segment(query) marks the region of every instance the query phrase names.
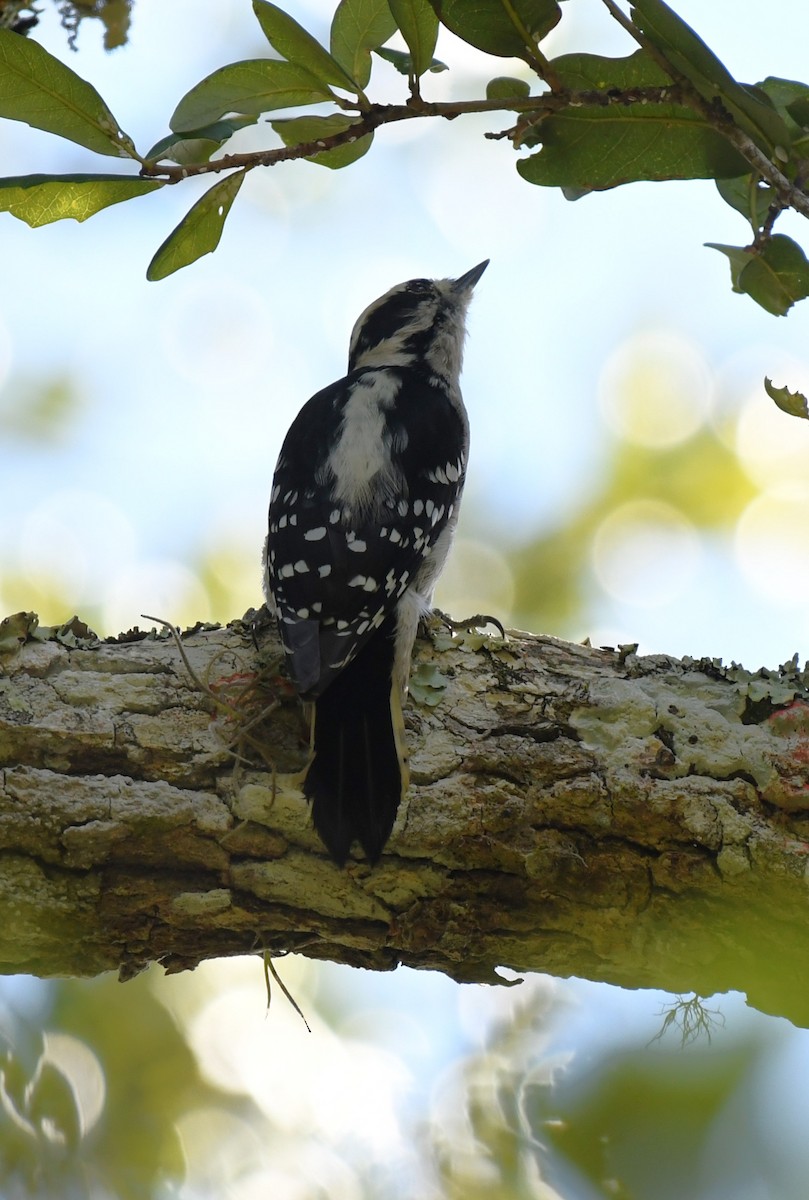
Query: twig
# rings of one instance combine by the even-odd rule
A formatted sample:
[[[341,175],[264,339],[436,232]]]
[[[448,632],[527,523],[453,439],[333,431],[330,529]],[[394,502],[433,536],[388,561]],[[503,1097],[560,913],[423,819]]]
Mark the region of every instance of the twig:
[[[233,704],[216,694],[208,683],[199,678],[191,665],[182,642],[179,629],[169,621],[147,614],[141,614],[142,619],[156,622],[169,631],[179,651],[183,664],[190,678],[200,692],[208,696],[216,707],[241,723],[244,718],[243,708]],[[228,754],[235,744],[245,742],[260,755],[273,773],[273,799],[275,795],[276,782],[275,777],[276,769],[274,763],[258,740],[250,736],[249,730],[264,719],[278,707],[278,701],[274,700],[245,725],[238,726],[233,737],[226,747]],[[250,691],[255,689],[255,678],[242,688],[241,701]],[[239,757],[237,752],[234,757]]]
[[[536,72],[549,86],[553,91],[558,93],[564,91],[560,78],[552,65],[539,48],[537,42],[530,34],[510,0],[501,0],[504,10],[522,39],[527,52],[526,59]]]
[[[271,994],[270,973],[289,1002],[301,1018],[308,1032],[312,1031],[302,1010],[280,977],[268,952],[265,951],[263,955],[264,970],[267,993],[267,1010],[269,1011],[271,1000]]]
[[[174,640],[184,665],[189,676],[200,692],[206,694],[218,705],[222,704],[229,709],[236,716],[237,710],[225,702],[220,701],[213,693],[209,686],[199,678],[191,665],[183,646],[179,629],[171,623],[163,619],[147,614],[141,614],[141,619],[156,622],[169,631]]]
[[[568,109],[589,106],[621,106],[638,103],[662,103],[676,101],[680,98],[675,89],[670,87],[642,87],[605,92],[597,90],[546,92],[538,96],[487,99],[447,102],[427,102],[415,94],[403,105],[374,105],[352,125],[318,140],[264,150],[225,155],[208,162],[179,166],[153,160],[144,161],[140,174],[146,177],[163,178],[169,183],[177,183],[189,177],[231,170],[273,166],[283,162],[310,158],[343,145],[352,144],[383,126],[405,120],[433,117],[451,120],[463,115],[503,111],[535,114],[538,118]]]

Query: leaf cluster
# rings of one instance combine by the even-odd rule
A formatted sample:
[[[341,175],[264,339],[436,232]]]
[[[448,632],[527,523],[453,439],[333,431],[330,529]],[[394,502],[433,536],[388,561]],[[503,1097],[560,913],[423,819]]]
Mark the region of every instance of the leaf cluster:
[[[559,0],[339,0],[326,45],[271,0],[252,0],[253,13],[268,44],[267,56],[223,65],[184,94],[168,121],[169,132],[141,155],[96,90],[31,39],[0,28],[0,116],[25,122],[105,156],[123,158],[139,168],[136,174],[37,175],[0,179],[0,208],[35,226],[67,217],[81,221],[111,204],[127,201],[195,175],[223,175],[183,218],[154,255],[146,274],[159,280],[217,248],[226,219],[248,171],[298,157],[333,170],[346,167],[370,151],[377,128],[394,121],[502,110],[518,114],[512,128],[488,135],[509,138],[516,152],[516,168],[526,183],[560,188],[569,199],[639,180],[714,179],[721,198],[748,221],[752,241],[740,247],[708,243],[729,259],[732,286],[778,316],[809,294],[809,263],[797,242],[773,231],[779,213],[789,208],[809,217],[809,85],[770,76],[752,86],[736,80],[716,55],[664,0],[634,0],[627,14],[615,0],[601,1],[637,44],[635,52],[616,59],[583,51],[548,59],[541,44],[563,17]],[[436,104],[423,98],[420,83],[428,73],[447,69],[434,53],[441,26],[484,53],[522,62],[520,75],[493,77],[482,96]],[[377,104],[368,94],[375,59],[384,59],[407,78],[401,104]],[[278,143],[250,153],[226,153],[231,137],[267,113]],[[397,31],[407,49],[387,45]]]

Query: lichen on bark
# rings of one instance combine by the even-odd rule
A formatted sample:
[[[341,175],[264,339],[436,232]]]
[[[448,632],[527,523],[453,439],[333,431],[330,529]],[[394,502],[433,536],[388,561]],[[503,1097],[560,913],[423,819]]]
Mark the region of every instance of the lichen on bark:
[[[383,859],[373,871],[359,856],[341,870],[329,861],[311,825],[295,776],[306,760],[306,733],[272,634],[256,648],[249,625],[197,626],[182,637],[186,663],[173,639],[157,634],[101,643],[80,622],[44,631],[24,613],[0,625],[0,905],[0,963],[5,971],[86,975],[113,968],[128,976],[155,959],[174,971],[215,955],[293,951],[382,970],[402,964],[443,971],[459,980],[495,981],[501,966],[684,992],[740,989],[762,1008],[807,1023],[809,808],[809,688],[795,661],[768,673],[661,655],[638,657],[633,648],[597,649],[530,634],[436,633],[417,644],[407,720],[413,782]]]

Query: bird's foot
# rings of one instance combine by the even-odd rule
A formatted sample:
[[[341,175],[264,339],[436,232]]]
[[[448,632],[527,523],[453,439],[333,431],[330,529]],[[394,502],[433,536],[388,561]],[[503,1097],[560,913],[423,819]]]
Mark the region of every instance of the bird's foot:
[[[491,624],[498,630],[501,637],[505,639],[506,633],[503,624],[494,616],[482,614],[478,614],[462,619],[454,619],[439,609],[433,609],[429,615],[424,619],[425,627],[428,632],[437,625],[453,631],[462,630],[482,629]]]

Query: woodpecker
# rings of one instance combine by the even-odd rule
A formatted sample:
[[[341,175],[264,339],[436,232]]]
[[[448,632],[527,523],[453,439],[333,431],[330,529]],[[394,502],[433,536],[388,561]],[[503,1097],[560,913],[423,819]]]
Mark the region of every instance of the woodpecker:
[[[467,309],[474,288],[488,264],[486,260],[456,279],[414,279],[394,287],[367,307],[353,327],[346,376],[315,394],[298,413],[283,442],[273,481],[264,554],[264,589],[268,607],[277,619],[291,677],[302,699],[313,702],[311,757],[303,779],[303,792],[311,803],[314,826],[334,861],[343,866],[356,840],[372,865],[379,860],[409,781],[402,709],[419,618],[431,610],[434,591],[455,534],[468,456],[468,421],[459,386]]]

